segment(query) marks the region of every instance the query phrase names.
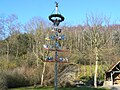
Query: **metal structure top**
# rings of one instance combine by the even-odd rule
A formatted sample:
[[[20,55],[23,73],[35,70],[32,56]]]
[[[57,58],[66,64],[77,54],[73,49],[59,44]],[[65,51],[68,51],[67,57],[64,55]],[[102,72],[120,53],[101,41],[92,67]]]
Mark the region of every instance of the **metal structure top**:
[[[58,14],[58,4],[59,3],[55,2],[56,6],[56,13],[54,14],[49,15],[49,19],[52,23],[53,21],[54,26],[58,26],[60,23],[60,22],[64,21],[64,17],[60,14]]]
[[[57,8],[58,6],[58,2],[55,2],[56,6]]]

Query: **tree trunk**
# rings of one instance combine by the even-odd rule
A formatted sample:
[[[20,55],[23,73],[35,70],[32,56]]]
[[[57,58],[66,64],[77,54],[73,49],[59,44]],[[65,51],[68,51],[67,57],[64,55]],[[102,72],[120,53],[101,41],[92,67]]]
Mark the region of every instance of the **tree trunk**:
[[[6,54],[7,66],[7,70],[9,67],[9,42],[5,40],[6,44]]]
[[[9,62],[9,44],[6,40],[7,46],[7,62]]]
[[[39,61],[39,57],[38,57],[38,49],[36,44],[36,49],[35,46],[33,45],[33,52],[36,58],[36,66],[37,66],[37,68],[39,67],[38,61]],[[35,48],[35,51],[34,51],[34,48]],[[35,52],[36,51],[36,52]]]
[[[38,53],[39,52],[38,49],[39,46],[37,41],[36,48],[36,59],[37,57],[36,62],[37,68],[39,67],[39,63],[38,65],[39,60]]]
[[[86,76],[86,61],[84,61],[84,76]]]
[[[18,44],[17,46],[16,57],[17,59],[18,57],[18,52],[19,54],[18,48]]]
[[[90,76],[92,76],[92,64],[90,59]]]
[[[95,68],[94,81],[94,87],[97,88],[97,77],[98,65],[98,49],[99,48],[95,47],[95,60],[96,58]]]
[[[79,78],[80,74],[80,62],[79,60],[78,68],[77,79]]]
[[[44,76],[46,64],[46,62],[44,62],[42,74],[41,79],[41,86],[43,86]]]

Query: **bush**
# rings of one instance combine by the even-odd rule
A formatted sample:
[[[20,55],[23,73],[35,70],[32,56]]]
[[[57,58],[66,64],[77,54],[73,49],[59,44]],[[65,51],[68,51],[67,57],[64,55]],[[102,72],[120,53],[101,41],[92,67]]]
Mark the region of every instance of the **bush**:
[[[5,77],[5,75],[1,73],[0,74],[0,90],[7,90],[7,83]]]
[[[81,80],[85,82],[84,83],[88,86],[94,86],[94,76],[89,77],[91,76],[86,77],[88,76],[84,77],[82,77]],[[97,84],[98,86],[102,86],[103,84],[103,80],[102,80],[98,78],[97,79]]]
[[[31,75],[27,75],[23,72],[29,71],[28,70],[28,69],[25,71],[22,69],[24,68],[20,69],[22,68],[17,68],[13,70],[9,70],[8,72],[8,70],[0,72],[0,90],[5,90],[2,88],[8,88],[6,87],[11,88],[22,87],[31,85],[35,84],[33,83],[38,81],[33,80],[34,77],[31,77]],[[31,73],[35,75],[37,75],[33,73],[33,72]],[[36,79],[37,76],[35,76]]]
[[[92,76],[93,77],[88,76],[84,76],[80,78],[85,84],[85,85],[89,86],[93,86],[94,84],[94,77]]]
[[[29,83],[28,79],[27,81],[26,79],[23,75],[18,73],[19,72],[16,72],[12,74],[8,74],[8,72],[6,76],[7,82],[7,86],[10,88],[20,87],[27,86]]]

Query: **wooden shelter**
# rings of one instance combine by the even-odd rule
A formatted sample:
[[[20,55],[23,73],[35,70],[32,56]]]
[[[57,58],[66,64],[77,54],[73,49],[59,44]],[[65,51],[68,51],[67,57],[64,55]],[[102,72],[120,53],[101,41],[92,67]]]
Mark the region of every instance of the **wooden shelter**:
[[[113,85],[117,85],[115,84],[120,85],[120,61],[119,61],[111,67],[109,69],[106,73],[106,82],[109,82],[106,84]]]

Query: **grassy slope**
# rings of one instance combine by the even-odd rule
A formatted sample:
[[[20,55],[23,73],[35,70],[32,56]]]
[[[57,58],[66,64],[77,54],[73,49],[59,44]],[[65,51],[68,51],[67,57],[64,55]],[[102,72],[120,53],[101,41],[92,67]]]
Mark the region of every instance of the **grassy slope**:
[[[78,88],[60,88],[57,90],[108,90],[110,89],[98,88],[99,89],[95,88],[85,87],[80,87]],[[50,87],[38,88],[34,88],[30,87],[28,88],[24,88],[12,89],[8,89],[11,90],[54,90],[54,88]]]

